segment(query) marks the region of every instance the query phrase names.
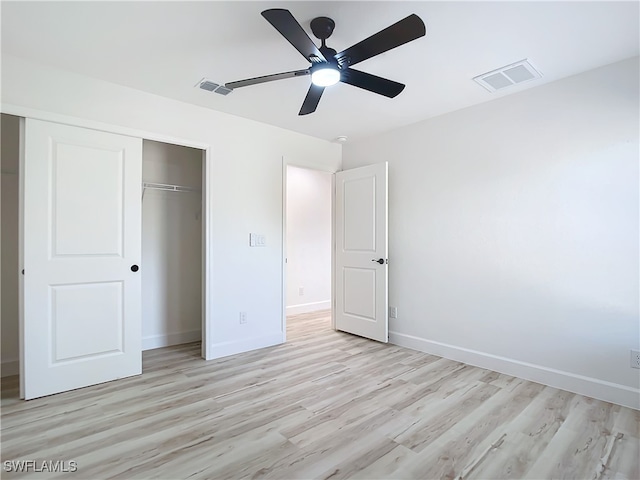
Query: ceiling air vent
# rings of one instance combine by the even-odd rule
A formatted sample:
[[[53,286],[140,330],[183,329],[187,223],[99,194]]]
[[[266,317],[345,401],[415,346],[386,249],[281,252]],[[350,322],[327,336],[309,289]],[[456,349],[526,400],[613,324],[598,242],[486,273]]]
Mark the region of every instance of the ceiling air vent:
[[[232,92],[232,89],[225,87],[205,78],[201,79],[195,86],[199,88],[210,92],[214,92],[225,96]]]
[[[542,74],[526,59],[520,61],[500,68],[483,74],[472,79],[489,91],[494,92],[510,86],[522,83],[542,77]]]

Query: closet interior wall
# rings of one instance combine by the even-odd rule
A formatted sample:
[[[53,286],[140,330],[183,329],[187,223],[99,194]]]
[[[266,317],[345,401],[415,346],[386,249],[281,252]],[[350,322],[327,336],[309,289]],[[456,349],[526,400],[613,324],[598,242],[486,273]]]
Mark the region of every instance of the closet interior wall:
[[[202,298],[202,164],[203,154],[202,150],[147,140],[143,140],[143,184],[158,184],[176,186],[178,190],[164,190],[152,185],[143,188],[142,213],[142,345],[144,350],[201,340]]]

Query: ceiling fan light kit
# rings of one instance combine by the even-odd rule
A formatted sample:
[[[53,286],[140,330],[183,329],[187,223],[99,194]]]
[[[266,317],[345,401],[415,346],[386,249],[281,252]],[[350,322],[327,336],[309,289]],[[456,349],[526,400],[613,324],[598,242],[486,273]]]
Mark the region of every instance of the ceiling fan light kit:
[[[262,16],[312,64],[306,69],[269,75],[231,82],[223,86],[230,90],[251,85],[300,76],[311,75],[311,84],[298,115],[306,115],[315,111],[325,88],[341,82],[390,98],[397,96],[404,88],[403,84],[351,68],[351,66],[426,35],[426,29],[422,20],[415,14],[410,15],[390,26],[339,53],[326,45],[326,39],[330,37],[335,27],[335,22],[327,17],[318,17],[313,19],[310,24],[312,32],[322,43],[318,48],[287,9],[270,9],[262,12]]]
[[[334,85],[340,81],[340,72],[338,68],[333,66],[329,64],[318,64],[311,67],[311,80],[314,85],[322,87],[325,87]]]

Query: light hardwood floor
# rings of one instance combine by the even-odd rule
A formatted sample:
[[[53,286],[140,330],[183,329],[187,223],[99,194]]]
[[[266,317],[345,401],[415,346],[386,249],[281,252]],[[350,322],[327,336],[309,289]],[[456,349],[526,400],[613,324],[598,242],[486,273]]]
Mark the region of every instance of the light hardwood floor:
[[[231,479],[242,478],[297,479],[307,478],[416,479],[552,479],[639,479],[640,412],[393,345],[385,345],[330,330],[328,311],[289,317],[287,344],[209,362],[199,359],[199,343],[144,352],[144,375],[26,402],[17,399],[17,376],[2,380],[2,461],[35,460],[42,470],[42,460],[77,461],[77,472],[62,474],[33,473],[26,475],[3,472],[3,477],[98,479],[103,478]]]

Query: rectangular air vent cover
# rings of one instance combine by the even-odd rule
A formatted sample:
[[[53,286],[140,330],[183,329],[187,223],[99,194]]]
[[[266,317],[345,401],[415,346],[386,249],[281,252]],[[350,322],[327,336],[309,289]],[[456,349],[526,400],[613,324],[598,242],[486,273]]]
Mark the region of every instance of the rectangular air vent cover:
[[[494,92],[510,86],[522,83],[542,77],[542,74],[532,65],[528,59],[525,59],[520,61],[480,75],[472,79],[489,91]]]
[[[233,90],[205,78],[201,79],[195,86],[199,88],[210,92],[214,92],[225,96],[232,92]]]
[[[233,91],[233,90],[224,86],[219,86],[214,92],[222,95],[227,95]]]
[[[204,90],[211,91],[213,91],[220,86],[217,84],[207,80],[205,80],[200,83],[199,87]]]

